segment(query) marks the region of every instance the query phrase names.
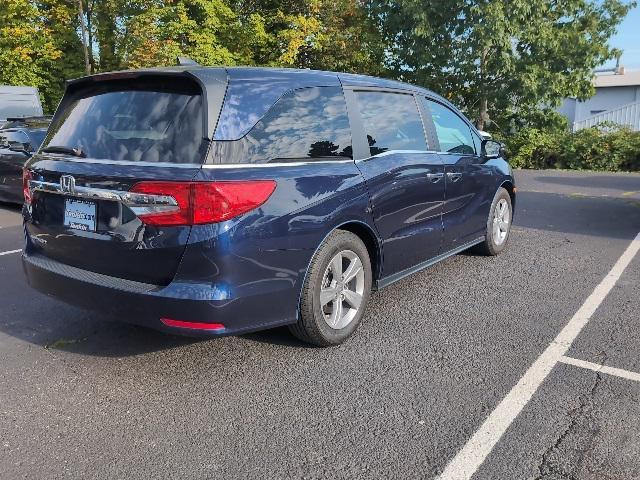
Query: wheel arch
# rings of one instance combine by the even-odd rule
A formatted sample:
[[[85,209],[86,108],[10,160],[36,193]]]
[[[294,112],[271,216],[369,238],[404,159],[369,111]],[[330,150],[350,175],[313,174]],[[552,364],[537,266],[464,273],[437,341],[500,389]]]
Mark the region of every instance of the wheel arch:
[[[510,195],[512,207],[512,211],[516,210],[515,209],[516,199],[516,189],[514,184],[512,180],[506,180],[501,183],[500,187],[506,189]]]
[[[369,254],[372,267],[373,284],[375,284],[381,272],[382,258],[381,243],[374,231],[370,226],[363,222],[356,221],[352,221],[341,224],[333,230],[339,229],[348,231],[359,237],[365,245]]]
[[[300,290],[298,294],[298,298],[296,314],[296,318],[299,318],[299,312],[302,295],[302,291],[308,275],[311,262],[316,255],[318,250],[328,236],[336,230],[344,230],[354,234],[363,241],[368,251],[372,267],[372,285],[375,287],[381,271],[382,261],[382,243],[372,227],[363,221],[357,220],[350,220],[338,224],[328,231],[317,245],[309,259],[304,276],[300,285]]]

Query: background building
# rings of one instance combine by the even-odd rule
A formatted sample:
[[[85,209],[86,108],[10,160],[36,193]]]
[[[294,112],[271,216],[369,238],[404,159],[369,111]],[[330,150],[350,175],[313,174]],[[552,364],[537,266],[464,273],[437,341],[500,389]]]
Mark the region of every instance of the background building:
[[[621,124],[627,125],[636,131],[640,131],[640,71],[626,71],[624,67],[618,67],[613,72],[596,74],[594,81],[596,92],[594,96],[585,101],[581,102],[573,98],[565,99],[558,111],[567,117],[574,131],[592,126],[605,121],[609,121]]]

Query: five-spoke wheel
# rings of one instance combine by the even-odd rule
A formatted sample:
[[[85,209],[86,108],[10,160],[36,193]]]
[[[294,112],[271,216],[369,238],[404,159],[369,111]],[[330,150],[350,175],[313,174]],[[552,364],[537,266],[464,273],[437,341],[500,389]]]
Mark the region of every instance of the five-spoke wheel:
[[[325,320],[330,327],[337,330],[342,329],[354,319],[362,304],[364,290],[365,278],[362,262],[356,253],[350,250],[344,250],[337,253],[329,263],[324,273],[320,293],[320,303]]]
[[[506,198],[500,198],[494,210],[493,221],[493,237],[496,244],[500,245],[504,243],[509,233],[511,214],[511,208]]]
[[[496,255],[506,248],[507,242],[509,237],[512,220],[512,201],[509,192],[504,188],[500,187],[494,197],[489,213],[484,242],[474,247],[475,251],[481,254],[488,255]]]
[[[300,302],[300,317],[297,323],[289,328],[299,338],[307,342],[322,346],[334,345],[342,342],[354,332],[362,318],[371,289],[372,279],[371,264],[367,248],[359,237],[348,231],[336,230],[327,237],[312,259],[303,287]]]

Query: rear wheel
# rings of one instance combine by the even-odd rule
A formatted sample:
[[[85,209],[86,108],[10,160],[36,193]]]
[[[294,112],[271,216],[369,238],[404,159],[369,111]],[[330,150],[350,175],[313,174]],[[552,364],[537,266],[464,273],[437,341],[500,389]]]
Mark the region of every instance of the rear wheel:
[[[328,236],[312,259],[302,291],[300,305],[300,313],[298,322],[290,327],[291,332],[301,340],[319,346],[327,346],[340,344],[353,334],[361,320],[370,294],[372,282],[371,265],[367,249],[363,242],[354,234],[341,230],[336,230]]]
[[[501,187],[495,194],[488,217],[486,229],[485,241],[473,248],[474,251],[483,255],[494,256],[501,252],[506,248],[510,233],[511,225],[513,216],[511,198],[507,190]]]

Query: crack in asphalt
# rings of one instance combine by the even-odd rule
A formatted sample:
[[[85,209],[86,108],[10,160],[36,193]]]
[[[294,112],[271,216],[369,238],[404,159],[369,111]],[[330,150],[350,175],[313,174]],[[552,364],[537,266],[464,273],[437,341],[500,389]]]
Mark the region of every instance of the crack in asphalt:
[[[554,479],[577,480],[580,469],[588,453],[592,450],[593,442],[601,431],[596,418],[593,414],[593,399],[602,379],[601,372],[594,372],[595,376],[594,382],[588,392],[578,398],[579,403],[577,407],[567,412],[570,421],[568,425],[552,445],[543,453],[541,463],[538,467],[538,474],[534,480],[549,480]]]

